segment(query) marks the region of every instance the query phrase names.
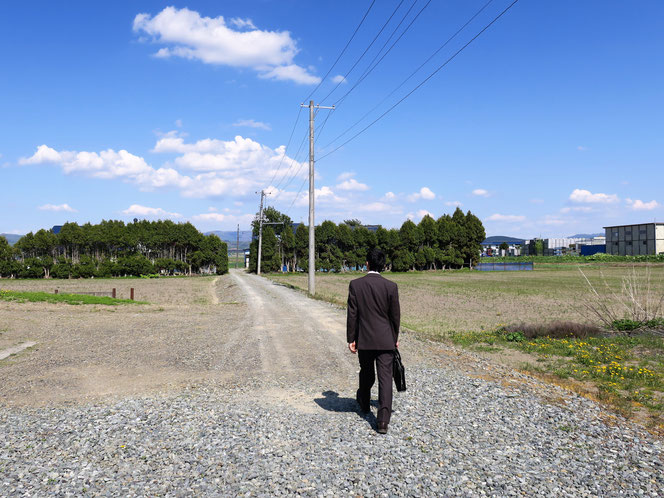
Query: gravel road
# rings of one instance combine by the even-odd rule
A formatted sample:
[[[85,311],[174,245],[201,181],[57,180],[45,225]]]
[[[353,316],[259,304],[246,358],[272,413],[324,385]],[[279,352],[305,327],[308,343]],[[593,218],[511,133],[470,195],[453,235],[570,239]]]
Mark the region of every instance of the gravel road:
[[[196,383],[133,395],[36,406],[3,404],[0,408],[0,495],[162,495],[175,496],[194,495],[421,496],[444,495],[477,496],[664,496],[663,441],[618,417],[612,416],[591,401],[443,345],[423,342],[406,333],[402,338],[402,354],[408,370],[409,391],[395,395],[395,411],[387,436],[375,433],[375,413],[361,417],[354,403],[358,359],[345,351],[344,311],[256,276],[235,272],[213,284],[219,303],[236,297],[244,313],[232,315],[237,327],[214,327],[214,320],[204,322],[215,339],[225,343],[206,358],[209,370],[225,372],[222,380],[198,379]],[[226,308],[219,305],[210,312],[222,314]],[[15,372],[0,365],[0,374]]]

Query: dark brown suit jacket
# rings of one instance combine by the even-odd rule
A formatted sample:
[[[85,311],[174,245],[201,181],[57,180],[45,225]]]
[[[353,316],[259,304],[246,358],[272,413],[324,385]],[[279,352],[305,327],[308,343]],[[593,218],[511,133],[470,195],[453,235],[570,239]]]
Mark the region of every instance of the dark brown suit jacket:
[[[394,350],[398,338],[400,323],[400,309],[397,284],[375,273],[371,273],[365,276],[350,282],[347,310],[347,343],[356,342],[357,349],[370,350]]]

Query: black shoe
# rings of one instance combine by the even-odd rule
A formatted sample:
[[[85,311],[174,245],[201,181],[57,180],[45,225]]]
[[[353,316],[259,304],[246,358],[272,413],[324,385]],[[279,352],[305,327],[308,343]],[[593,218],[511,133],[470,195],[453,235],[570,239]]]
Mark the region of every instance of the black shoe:
[[[365,403],[360,399],[359,390],[356,394],[356,400],[360,408],[360,411],[364,414],[368,414],[370,410],[370,408],[369,403]]]
[[[386,434],[388,431],[388,423],[386,422],[378,422],[377,427],[377,432],[381,434]]]

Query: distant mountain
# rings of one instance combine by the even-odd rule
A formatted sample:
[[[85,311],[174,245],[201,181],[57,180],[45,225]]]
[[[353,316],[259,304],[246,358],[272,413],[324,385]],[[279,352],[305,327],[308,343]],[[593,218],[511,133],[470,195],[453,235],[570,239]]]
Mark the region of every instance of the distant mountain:
[[[228,244],[229,250],[233,250],[236,248],[237,240],[237,231],[211,231],[209,232],[205,232],[204,235],[208,235],[212,234],[217,235],[220,239]],[[248,249],[252,239],[252,231],[239,231],[239,246],[240,250]]]
[[[0,236],[5,237],[7,240],[9,244],[13,246],[22,236],[23,235],[11,234],[6,234],[2,233]]]
[[[526,240],[507,236],[491,236],[484,240],[481,244],[488,245],[498,245],[504,242],[511,244],[524,244]]]
[[[591,238],[601,236],[605,236],[605,234],[603,231],[602,233],[584,234],[577,234],[569,236],[568,238]]]

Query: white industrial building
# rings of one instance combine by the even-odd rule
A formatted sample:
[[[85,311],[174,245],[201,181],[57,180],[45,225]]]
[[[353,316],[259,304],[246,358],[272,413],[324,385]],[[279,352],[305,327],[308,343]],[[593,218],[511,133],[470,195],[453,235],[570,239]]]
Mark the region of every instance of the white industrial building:
[[[655,255],[664,254],[664,223],[653,222],[653,223],[604,227],[606,235],[606,253],[616,255]]]

